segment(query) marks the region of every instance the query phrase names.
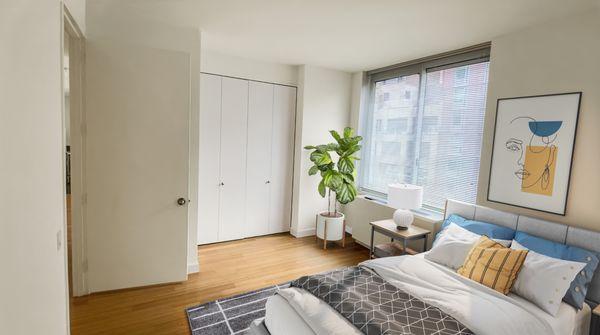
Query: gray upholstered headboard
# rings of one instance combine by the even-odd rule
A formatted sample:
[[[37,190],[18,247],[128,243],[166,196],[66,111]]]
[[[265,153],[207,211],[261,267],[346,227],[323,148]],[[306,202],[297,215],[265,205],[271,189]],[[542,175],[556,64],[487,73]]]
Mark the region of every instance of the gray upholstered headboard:
[[[444,218],[456,214],[468,219],[493,223],[557,242],[579,247],[600,253],[600,232],[593,231],[544,220],[538,219],[490,208],[449,199],[446,203]],[[596,270],[590,287],[587,294],[586,299],[594,303],[600,304],[600,266]]]

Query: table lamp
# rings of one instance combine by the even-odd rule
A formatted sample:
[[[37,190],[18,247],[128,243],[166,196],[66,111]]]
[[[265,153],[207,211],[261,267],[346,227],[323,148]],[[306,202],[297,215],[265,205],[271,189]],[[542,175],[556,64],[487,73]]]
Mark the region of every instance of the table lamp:
[[[397,224],[397,229],[402,230],[407,229],[412,225],[414,218],[413,212],[410,210],[421,208],[423,197],[423,189],[421,186],[406,184],[388,184],[388,205],[396,210],[393,215],[393,221]]]

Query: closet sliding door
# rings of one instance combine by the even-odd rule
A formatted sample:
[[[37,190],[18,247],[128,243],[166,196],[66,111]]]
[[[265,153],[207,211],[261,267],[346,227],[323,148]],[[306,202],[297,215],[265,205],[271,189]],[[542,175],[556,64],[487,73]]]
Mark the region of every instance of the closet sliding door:
[[[246,171],[248,95],[249,81],[224,77],[222,79],[221,106],[220,167],[219,236],[220,241],[239,239],[246,236],[245,226],[246,220],[245,210],[246,200]]]
[[[274,85],[273,116],[272,129],[271,176],[269,223],[269,233],[275,233],[290,231],[291,209],[292,195],[294,136],[296,107],[296,88],[278,85]]]
[[[205,74],[201,74],[200,89],[200,102],[199,139],[199,170],[198,215],[198,244],[214,243],[220,240],[218,234],[219,228],[220,156],[221,118],[221,87],[222,77],[220,76]]]
[[[296,106],[296,88],[292,87],[207,74],[202,74],[200,85],[200,145],[198,215],[198,245],[290,231],[291,213],[294,137]]]
[[[270,195],[272,130],[274,87],[276,85],[250,81],[249,86],[247,161],[246,215],[246,237],[269,234],[269,211]]]

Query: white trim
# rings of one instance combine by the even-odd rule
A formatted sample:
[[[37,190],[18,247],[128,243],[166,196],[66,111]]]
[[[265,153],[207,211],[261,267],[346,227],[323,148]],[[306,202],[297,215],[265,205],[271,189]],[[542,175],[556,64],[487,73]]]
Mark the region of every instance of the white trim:
[[[369,245],[364,243],[360,241],[355,239],[354,242],[368,249],[370,249]]]
[[[188,274],[197,273],[199,272],[199,263],[197,262],[193,263],[188,263],[187,268],[187,272]]]
[[[290,232],[294,237],[299,238],[309,236],[314,236],[315,234],[315,228],[311,228],[298,231],[292,227],[292,229]]]
[[[299,231],[294,230],[293,227],[291,231],[290,229],[290,234],[296,238],[300,238],[308,236],[314,236],[315,234],[315,228],[304,229]],[[346,225],[346,229],[345,231],[350,234],[352,234],[352,227],[348,225]],[[418,216],[418,214],[415,215]]]
[[[73,155],[71,166],[71,237],[72,244],[71,251],[72,257],[71,264],[68,263],[67,230],[66,206],[65,205],[64,233],[65,263],[66,267],[71,266],[72,272],[71,278],[67,275],[68,280],[71,284],[73,296],[81,296],[89,294],[87,278],[87,228],[85,218],[86,185],[85,181],[86,177],[85,159],[86,153],[86,142],[85,126],[86,122],[85,107],[85,37],[74,20],[65,4],[63,2],[61,16],[62,23],[61,40],[61,92],[64,92],[64,66],[64,38],[68,37],[70,41],[70,51],[77,51],[69,55],[70,63],[70,73],[77,75],[77,83],[71,82],[71,105],[70,118],[66,120],[64,95],[62,99],[63,141],[62,153],[66,147],[65,137],[65,131],[66,122],[70,122],[71,132],[71,147]],[[66,165],[63,153],[63,189],[66,196]],[[78,123],[76,124],[70,121],[74,118]]]

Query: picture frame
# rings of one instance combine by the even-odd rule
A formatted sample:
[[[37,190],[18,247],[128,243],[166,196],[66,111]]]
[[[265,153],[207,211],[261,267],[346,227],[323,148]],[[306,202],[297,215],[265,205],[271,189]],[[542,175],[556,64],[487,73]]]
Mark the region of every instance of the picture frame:
[[[564,216],[566,212],[581,101],[582,92],[562,93],[503,98],[497,100],[489,179],[488,179],[487,201]]]

